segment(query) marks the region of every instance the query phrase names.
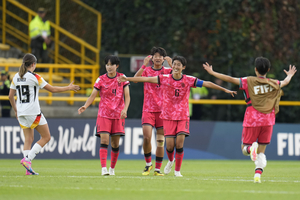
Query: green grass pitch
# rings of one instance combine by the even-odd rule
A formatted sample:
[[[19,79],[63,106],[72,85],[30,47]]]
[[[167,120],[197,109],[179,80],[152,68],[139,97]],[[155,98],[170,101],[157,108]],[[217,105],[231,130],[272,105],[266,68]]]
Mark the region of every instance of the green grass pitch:
[[[31,199],[29,200],[42,199],[106,199],[149,199],[153,200],[162,199],[179,199],[183,200],[198,199],[228,199],[232,200],[263,199],[281,200],[282,199],[300,199],[300,165],[299,161],[268,161],[268,164],[262,176],[262,184],[253,183],[254,165],[252,161],[248,160],[183,160],[181,172],[183,177],[174,177],[174,165],[171,173],[163,177],[159,177],[153,176],[153,169],[150,176],[142,176],[141,174],[145,164],[143,160],[119,160],[115,169],[116,176],[101,176],[100,160],[51,160],[35,159],[33,162],[33,169],[41,175],[35,176],[25,176],[25,170],[19,163],[20,160],[4,159],[0,159],[0,199]],[[166,164],[166,161],[163,161],[162,171]],[[110,163],[108,160],[108,167]]]

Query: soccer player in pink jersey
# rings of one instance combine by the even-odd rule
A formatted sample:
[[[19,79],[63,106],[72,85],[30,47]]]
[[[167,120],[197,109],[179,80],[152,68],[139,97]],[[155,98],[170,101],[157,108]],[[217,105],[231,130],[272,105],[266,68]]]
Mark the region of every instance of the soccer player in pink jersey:
[[[146,82],[155,83],[163,86],[163,97],[161,117],[163,119],[164,133],[166,140],[166,145],[167,153],[169,160],[164,170],[164,174],[169,174],[175,161],[175,177],[182,177],[180,171],[183,157],[184,153],[183,148],[185,137],[189,136],[189,106],[188,104],[190,92],[191,87],[204,87],[221,90],[234,96],[235,92],[219,86],[211,82],[207,81],[200,80],[195,77],[182,74],[182,72],[186,67],[187,62],[185,58],[181,56],[175,56],[172,61],[172,74],[162,74],[158,76],[154,77],[129,77],[121,76],[118,78],[120,82],[130,81],[137,82]],[[176,139],[176,152],[175,159],[174,159],[175,137]]]
[[[163,176],[160,170],[162,164],[164,153],[164,140],[165,142],[163,127],[163,121],[160,117],[163,97],[162,91],[160,85],[151,83],[144,83],[144,98],[142,118],[143,138],[143,144],[144,156],[146,163],[146,165],[142,175],[149,175],[152,168],[153,168],[151,160],[151,152],[152,148],[151,144],[152,132],[154,126],[156,129],[156,140],[157,144],[156,153],[156,159],[154,175],[157,176]],[[158,47],[153,47],[151,50],[151,55],[147,56],[144,60],[142,67],[138,70],[134,77],[152,77],[157,76],[161,74],[170,74],[172,70],[171,68],[165,68],[162,63],[166,60],[171,67],[172,59],[168,57],[164,48]],[[146,67],[151,59],[154,65],[150,67]]]
[[[120,136],[125,136],[125,120],[130,101],[129,82],[119,83],[117,77],[125,75],[116,71],[119,66],[120,62],[119,57],[112,55],[105,57],[105,61],[107,73],[101,76],[99,76],[94,85],[94,89],[84,105],[78,109],[78,113],[80,114],[86,110],[92,103],[99,92],[101,99],[99,104],[99,108],[96,125],[96,136],[100,137],[101,141],[99,153],[102,170],[102,175],[115,175],[115,167],[119,154],[119,144]],[[109,143],[109,136],[111,136],[111,164],[108,172],[106,165],[107,157],[107,150]]]
[[[272,136],[273,126],[275,123],[275,114],[277,114],[279,110],[279,103],[281,95],[281,88],[289,84],[291,79],[297,71],[295,67],[290,65],[289,71],[284,70],[287,76],[283,81],[280,81],[266,78],[267,73],[270,69],[271,65],[269,59],[262,57],[257,57],[255,61],[255,71],[256,77],[251,77],[251,76],[240,78],[236,78],[213,71],[212,66],[207,63],[203,65],[204,69],[210,74],[224,81],[239,85],[240,90],[243,90],[247,106],[244,117],[241,148],[244,155],[250,155],[251,159],[255,164],[255,168],[254,183],[261,183],[261,175],[267,164],[267,160],[265,154],[266,147],[270,142]]]

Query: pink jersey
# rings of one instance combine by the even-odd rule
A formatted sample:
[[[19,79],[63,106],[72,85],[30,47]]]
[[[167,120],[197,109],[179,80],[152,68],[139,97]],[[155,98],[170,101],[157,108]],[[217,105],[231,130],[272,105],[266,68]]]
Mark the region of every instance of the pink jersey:
[[[159,84],[149,83],[144,83],[144,96],[143,111],[146,112],[161,112],[162,101],[163,95],[162,89]],[[155,69],[152,67],[146,67],[142,74],[143,77],[154,77],[163,74],[170,74],[172,70],[171,68],[165,68],[163,65],[161,69]]]
[[[271,113],[266,114],[262,113],[257,110],[252,106],[248,106],[250,107],[247,107],[245,112],[243,124],[244,127],[253,127],[266,126],[270,126],[275,124],[275,109],[273,109]],[[245,100],[250,98],[249,94],[248,89],[247,77],[243,77],[245,78],[240,78],[240,84],[239,89],[244,91]],[[248,104],[252,103],[251,102],[251,100],[246,103]]]
[[[120,119],[120,116],[121,112],[124,108],[124,87],[130,84],[129,83],[128,81],[120,83],[118,83],[117,77],[125,75],[117,72],[116,76],[112,78],[105,74],[99,77],[98,78],[95,83],[94,86],[95,89],[99,90],[99,94],[101,99],[99,105],[98,117],[102,117],[112,119]]]
[[[192,76],[184,75],[182,75],[181,79],[177,80],[173,78],[172,74],[167,74],[163,75],[159,75],[158,78],[158,83],[163,86],[163,101],[161,117],[162,119],[171,120],[189,120],[189,102],[190,88],[192,87],[196,87],[197,78]]]

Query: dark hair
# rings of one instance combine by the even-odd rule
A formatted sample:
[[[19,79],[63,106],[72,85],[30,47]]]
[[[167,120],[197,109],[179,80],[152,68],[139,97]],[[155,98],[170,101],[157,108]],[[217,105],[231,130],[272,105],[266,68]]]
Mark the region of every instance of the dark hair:
[[[24,75],[28,70],[27,68],[33,64],[33,63],[37,63],[37,59],[36,58],[33,54],[29,53],[26,53],[23,58],[23,61],[21,67],[19,69],[19,75],[22,79]]]
[[[187,65],[187,63],[186,59],[182,56],[175,56],[172,60],[172,65],[174,61],[177,60],[180,62],[181,62],[182,65],[185,66]]]
[[[264,75],[268,72],[271,66],[271,65],[270,61],[266,58],[262,57],[257,57],[255,60],[255,66],[259,74]]]
[[[153,56],[155,53],[159,53],[161,57],[162,56],[164,57],[167,56],[166,50],[164,48],[160,47],[154,47],[151,49],[151,53],[149,53]]]
[[[116,64],[114,65],[119,65],[120,63],[120,61],[118,57],[114,55],[109,55],[105,57],[105,64],[108,64],[109,60],[111,64],[113,65]]]

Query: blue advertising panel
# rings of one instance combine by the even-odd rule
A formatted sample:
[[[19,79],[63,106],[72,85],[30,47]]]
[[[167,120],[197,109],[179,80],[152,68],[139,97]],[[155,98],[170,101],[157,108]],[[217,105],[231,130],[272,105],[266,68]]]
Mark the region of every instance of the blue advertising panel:
[[[190,136],[186,138],[184,146],[184,159],[250,159],[241,153],[241,135],[243,127],[241,122],[221,122],[199,121],[190,121]],[[51,134],[51,141],[45,146],[37,157],[44,159],[99,159],[100,138],[94,136],[96,119],[47,119]],[[271,143],[267,148],[266,153],[268,160],[300,160],[300,124],[276,124],[273,130],[273,134]],[[16,119],[12,118],[0,118],[0,158],[22,158],[22,152],[24,141],[24,135]],[[143,143],[143,135],[140,119],[126,119],[125,130],[125,137],[121,137],[120,142],[120,159],[144,159],[142,147]],[[155,133],[153,130],[152,145],[152,154],[155,155],[156,144]],[[40,138],[39,134],[35,132],[34,143]],[[108,154],[111,154],[109,149]]]

